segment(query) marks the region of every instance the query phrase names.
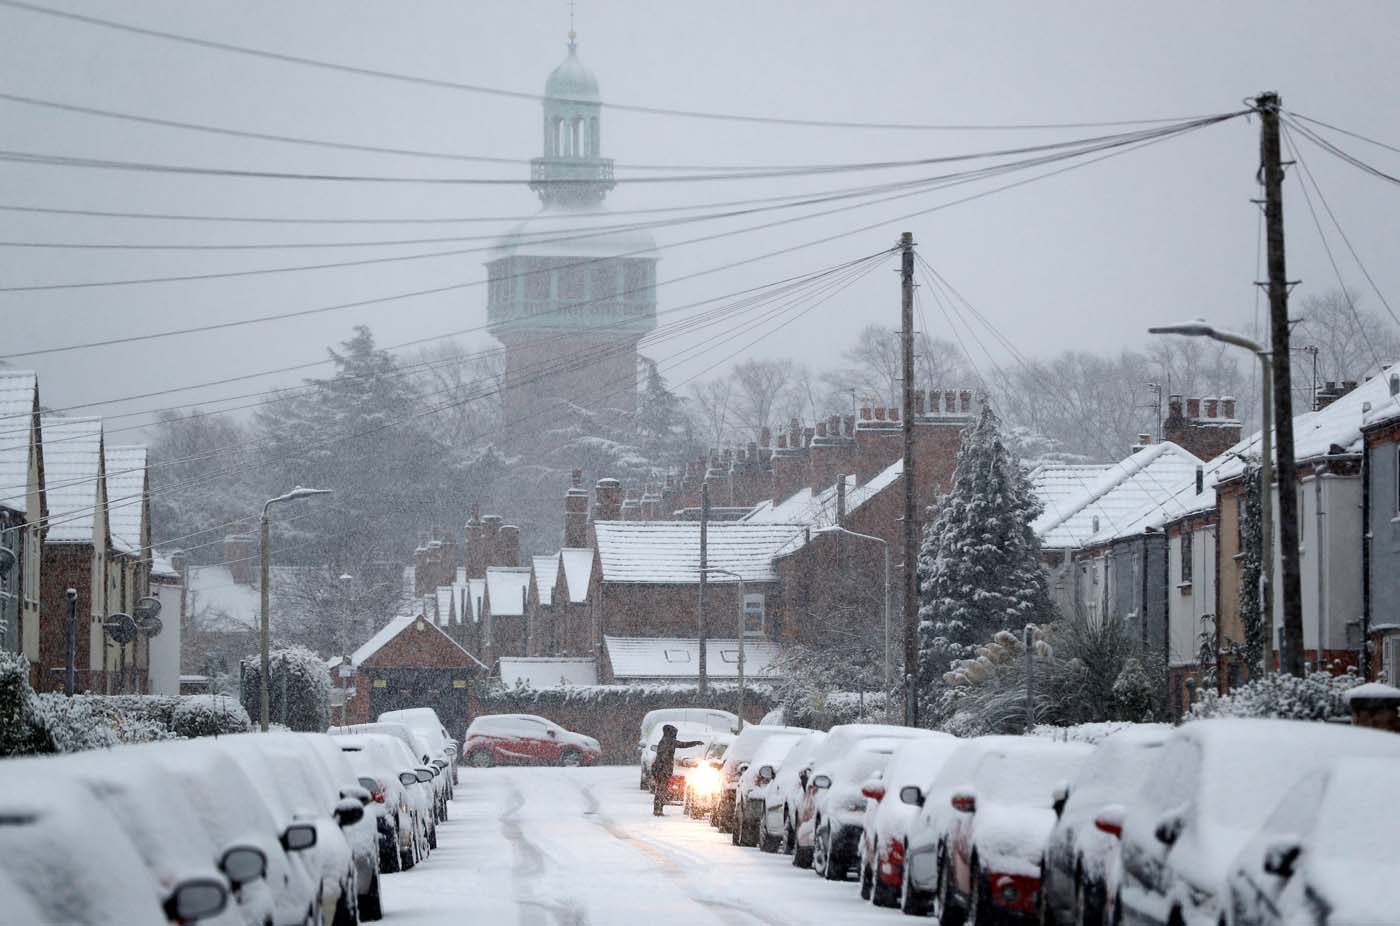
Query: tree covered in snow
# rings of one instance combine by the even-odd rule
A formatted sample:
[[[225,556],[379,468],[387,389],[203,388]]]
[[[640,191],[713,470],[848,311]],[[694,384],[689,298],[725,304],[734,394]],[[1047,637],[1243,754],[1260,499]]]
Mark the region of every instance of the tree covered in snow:
[[[39,723],[37,702],[28,680],[29,665],[24,656],[0,649],[0,757],[26,755],[47,751],[45,738]]]
[[[325,732],[330,722],[330,676],[325,660],[306,647],[288,646],[269,651],[269,712],[271,720],[286,724],[290,729],[303,732]],[[243,659],[241,703],[250,717],[261,717],[260,658],[254,656]]]
[[[1001,438],[1000,421],[988,404],[983,406],[977,422],[964,431],[950,491],[937,501],[935,518],[926,526],[918,564],[921,601],[919,612],[920,684],[924,698],[934,697],[950,661],[975,657],[975,649],[998,631],[1046,621],[1054,614],[1039,561],[1039,542],[1030,526],[1041,507],[1020,464],[1007,450]]]
[[[1344,695],[1347,691],[1361,683],[1360,677],[1351,673],[1332,675],[1326,672],[1314,672],[1301,678],[1286,674],[1276,673],[1254,679],[1222,696],[1212,689],[1206,689],[1185,719],[1192,720],[1218,717],[1269,718],[1318,721],[1342,720],[1350,716]]]

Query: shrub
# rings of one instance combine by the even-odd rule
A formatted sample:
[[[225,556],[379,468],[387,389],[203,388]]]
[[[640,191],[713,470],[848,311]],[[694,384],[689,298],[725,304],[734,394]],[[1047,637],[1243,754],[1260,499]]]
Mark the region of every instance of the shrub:
[[[1342,720],[1350,717],[1344,694],[1347,690],[1360,684],[1360,679],[1353,674],[1335,676],[1325,672],[1315,672],[1302,678],[1284,674],[1273,674],[1253,680],[1223,696],[1207,689],[1185,718],[1185,721],[1218,717],[1288,719],[1318,721]]]
[[[194,695],[181,698],[172,714],[171,729],[177,736],[186,738],[223,735],[251,731],[252,724],[247,711],[234,699],[219,695]]]
[[[269,690],[269,717],[297,732],[324,732],[330,724],[330,676],[324,659],[309,649],[298,645],[272,649],[269,654],[270,679]],[[253,655],[242,660],[242,681],[241,702],[250,717],[260,717],[260,659]]]
[[[0,757],[26,755],[47,751],[45,738],[39,725],[35,697],[28,681],[28,663],[24,657],[7,651],[0,651]]]

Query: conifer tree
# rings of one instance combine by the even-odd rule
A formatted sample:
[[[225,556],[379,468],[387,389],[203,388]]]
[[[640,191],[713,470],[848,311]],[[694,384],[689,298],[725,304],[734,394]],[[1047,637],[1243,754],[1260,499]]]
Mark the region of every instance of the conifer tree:
[[[1003,443],[1000,420],[988,405],[983,405],[978,421],[964,432],[950,491],[938,500],[936,518],[926,526],[918,565],[921,597],[920,616],[920,679],[924,697],[929,696],[953,660],[969,658],[999,630],[1014,630],[1052,618],[1052,609],[1039,559],[1039,542],[1030,525],[1042,509],[1025,472]]]

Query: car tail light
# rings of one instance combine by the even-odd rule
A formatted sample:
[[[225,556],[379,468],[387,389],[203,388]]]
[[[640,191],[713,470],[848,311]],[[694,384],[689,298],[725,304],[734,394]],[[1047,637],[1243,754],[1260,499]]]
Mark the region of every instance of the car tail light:
[[[379,803],[385,803],[386,796],[384,790],[379,790],[371,793],[372,801]]]

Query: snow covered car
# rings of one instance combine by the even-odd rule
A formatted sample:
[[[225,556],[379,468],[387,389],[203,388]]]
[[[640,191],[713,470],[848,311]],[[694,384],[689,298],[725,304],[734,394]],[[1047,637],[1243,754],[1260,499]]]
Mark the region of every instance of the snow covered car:
[[[347,758],[361,785],[371,792],[371,803],[366,807],[374,817],[379,838],[381,871],[395,872],[412,867],[422,856],[424,847],[419,838],[418,808],[414,798],[399,776],[405,773],[414,775],[415,789],[417,785],[414,767],[405,764],[405,756],[396,740],[378,735],[355,735],[339,734],[331,737]]]
[[[896,907],[903,874],[903,850],[908,824],[917,814],[918,805],[901,799],[903,789],[912,785],[923,792],[961,741],[950,735],[930,732],[928,736],[907,741],[896,749],[885,768],[877,787],[864,790],[870,801],[863,823],[858,858],[862,898],[881,906]]]
[[[759,746],[748,766],[741,774],[736,788],[735,819],[731,829],[732,844],[743,846],[758,846],[765,803],[764,793],[789,752],[804,734],[794,733],[767,737]]]
[[[300,734],[296,737],[322,772],[330,799],[351,799],[359,802],[365,809],[359,820],[342,827],[351,849],[355,867],[359,915],[362,920],[376,920],[382,917],[379,841],[376,815],[367,808],[373,799],[372,792],[360,783],[345,754],[334,739],[325,734]]]
[[[651,763],[648,759],[647,748],[653,741],[653,732],[668,722],[677,725],[683,723],[701,726],[716,734],[733,734],[738,724],[738,717],[731,712],[715,709],[685,708],[664,708],[650,711],[645,715],[641,724],[638,742],[638,754],[640,769],[640,789],[646,791],[651,790]]]
[[[803,789],[795,796],[793,865],[802,868],[812,867],[815,860],[819,829],[825,855],[820,872],[838,881],[855,862],[867,799],[861,793],[862,784],[874,771],[883,769],[893,751],[904,741],[926,735],[927,731],[884,724],[847,724],[832,727],[820,746],[811,753],[807,778]],[[861,757],[859,769],[845,762],[862,742],[880,740],[875,759],[867,755]]]
[[[1106,809],[1120,807],[1135,795],[1162,754],[1162,747],[1171,728],[1165,725],[1139,723],[1102,740],[1072,783],[1066,783],[1054,797],[1061,812],[1046,844],[1041,887],[1042,920],[1047,924],[1104,924],[1108,898],[1116,894],[1119,840],[1098,828],[1097,820]]]
[[[723,832],[729,832],[734,821],[735,799],[739,778],[764,740],[772,736],[810,733],[806,728],[781,726],[746,725],[727,749],[720,770],[720,789],[711,817],[711,824]]]
[[[247,773],[259,787],[267,803],[285,826],[300,822],[312,824],[315,831],[314,841],[301,854],[312,877],[320,879],[320,921],[328,926],[356,922],[358,894],[353,854],[341,827],[359,820],[365,809],[356,801],[331,799],[309,765],[307,756],[295,742],[295,734],[244,733],[215,738],[214,746]]]
[[[764,790],[765,811],[760,830],[779,835],[778,851],[793,853],[796,843],[796,825],[798,809],[805,790],[812,757],[828,735],[823,731],[814,731],[805,735],[794,745],[785,758],[774,779]],[[761,838],[759,848],[767,851]]]
[[[601,748],[597,739],[570,731],[542,717],[524,714],[479,715],[468,727],[462,748],[462,755],[469,765],[480,768],[498,765],[538,765],[585,766],[597,764],[601,757]]]
[[[431,774],[431,790],[433,794],[433,812],[428,829],[431,843],[436,844],[435,823],[446,818],[447,804],[450,799],[450,775],[437,776],[438,766],[433,765],[433,749],[426,738],[413,728],[404,723],[382,721],[342,727],[331,727],[328,732],[333,736],[343,733],[355,733],[387,735],[395,738],[402,742],[409,753],[415,757],[415,767],[427,768]]]
[[[1378,796],[1391,795],[1400,779],[1400,759],[1342,759],[1299,780],[1233,861],[1227,874],[1225,908],[1230,926],[1384,926],[1400,919],[1400,885],[1395,838],[1400,832],[1400,804]]]
[[[673,771],[669,781],[664,784],[667,789],[666,801],[672,803],[683,803],[686,783],[690,771],[694,769],[708,746],[710,736],[714,735],[711,729],[701,724],[679,721],[668,724],[677,728],[676,739],[683,742],[698,741],[699,745],[675,749]],[[643,753],[643,759],[654,764],[658,744],[664,733],[664,725],[653,728]]]
[[[683,810],[687,816],[697,819],[703,818],[712,811],[721,789],[721,780],[719,772],[726,750],[735,738],[733,734],[714,733],[702,756],[692,759],[688,757],[680,760],[677,764],[687,769],[683,799]]]
[[[196,739],[119,747],[105,754],[116,756],[136,750],[165,769],[199,815],[205,827],[217,843],[225,845],[250,845],[262,851],[266,861],[264,880],[272,893],[275,926],[299,926],[320,921],[320,877],[314,876],[304,856],[318,838],[315,826],[305,821],[283,822],[274,814],[265,789],[236,764],[228,761],[216,739]]]
[[[1173,922],[1191,926],[1216,926],[1225,912],[1222,902],[1225,876],[1233,860],[1277,806],[1281,798],[1300,778],[1340,757],[1400,758],[1400,737],[1374,730],[1300,721],[1249,719],[1213,719],[1186,723],[1170,733],[1161,758],[1135,799],[1127,804],[1121,830],[1122,879],[1115,912],[1125,926],[1160,926]]]
[[[966,919],[975,926],[1014,919],[1029,920],[1037,914],[1041,867],[1046,841],[1055,822],[1054,795],[1060,782],[1074,778],[1093,750],[1088,744],[1059,742],[1024,736],[985,736],[964,742],[948,759],[926,794],[921,812],[909,826],[901,901],[905,913],[926,914],[932,906],[940,919],[949,923]]]
[[[451,785],[458,784],[457,764],[459,753],[456,744],[434,710],[427,707],[420,707],[384,712],[378,716],[378,722],[399,723],[411,728],[428,742],[434,760],[442,757],[450,763]]]
[[[0,771],[0,850],[5,878],[0,884],[0,915],[8,922],[39,926],[154,926],[203,920],[221,913],[230,897],[225,880],[200,875],[163,888],[142,863],[141,855],[122,827],[88,788],[59,774]]]
[[[263,876],[267,863],[262,851],[246,842],[221,846],[201,820],[174,778],[140,749],[123,749],[81,752],[59,757],[6,761],[0,779],[6,788],[16,786],[23,775],[64,778],[78,783],[99,800],[125,832],[160,889],[168,891],[183,879],[195,877],[221,881],[235,899],[223,912],[202,921],[207,924],[260,926],[271,920],[274,913],[272,893]]]

